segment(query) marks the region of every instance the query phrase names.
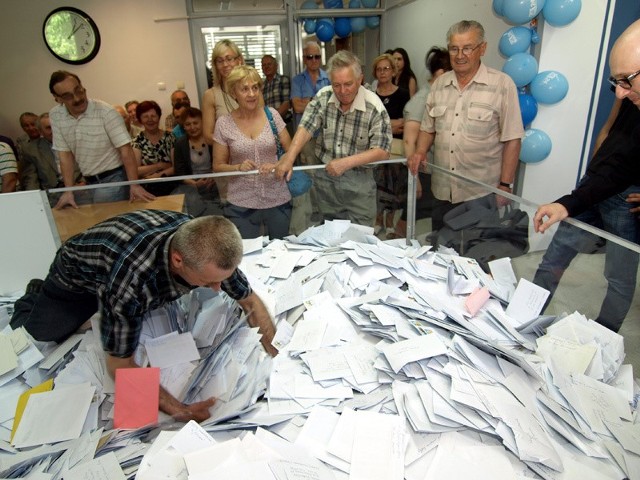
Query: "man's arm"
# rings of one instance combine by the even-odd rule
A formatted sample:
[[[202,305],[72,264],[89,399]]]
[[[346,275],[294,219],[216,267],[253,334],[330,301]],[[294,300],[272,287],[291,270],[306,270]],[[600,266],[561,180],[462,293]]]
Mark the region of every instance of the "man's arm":
[[[16,188],[18,175],[14,172],[10,172],[2,175],[2,188],[1,193],[8,193],[15,192]]]
[[[500,181],[506,183],[514,183],[515,175],[519,159],[519,155],[521,147],[521,141],[519,138],[504,142],[502,157]],[[498,187],[510,193],[510,189],[503,186]]]
[[[132,148],[130,142],[118,148],[119,154],[126,173],[127,179],[130,181],[138,180],[137,162]],[[140,184],[130,185],[130,201],[134,201],[136,198],[147,201],[155,199],[155,196],[148,192]]]
[[[278,112],[284,120],[286,116],[291,107],[290,101],[288,100],[287,100],[282,103],[281,103],[277,109]]]
[[[189,405],[181,403],[160,385],[159,404],[160,410],[170,415],[175,419],[184,422],[194,420],[198,422],[202,422],[210,417],[209,408],[214,405],[215,399],[211,398],[204,401],[194,403]],[[132,357],[127,357],[121,358],[106,354],[106,360],[107,370],[110,376],[115,379],[115,371],[119,368],[140,368],[135,362]]]
[[[363,152],[362,152],[346,157],[331,160],[325,167],[328,174],[335,177],[339,176],[348,170],[376,161],[389,159],[390,155],[389,152],[380,148],[373,148]]]
[[[265,350],[272,356],[276,356],[278,352],[271,343],[275,333],[275,328],[265,305],[257,294],[254,292],[247,297],[237,301],[243,310],[248,317],[247,321],[251,327],[258,327],[259,331],[262,335],[261,342]]]
[[[299,126],[293,138],[289,147],[284,155],[279,160],[276,165],[274,175],[275,173],[276,178],[290,180],[294,163],[296,158],[304,146],[312,137],[311,133],[307,131],[304,127]]]
[[[65,187],[72,187],[74,184],[74,171],[75,159],[73,153],[69,151],[59,151],[58,153],[60,160],[60,167],[62,179]],[[78,208],[75,202],[73,191],[63,192],[54,209],[59,209],[69,205],[74,208]]]
[[[426,162],[427,153],[433,144],[434,143],[436,132],[431,133],[421,130],[419,131],[415,152],[410,156],[412,157],[407,156],[408,160],[407,165],[412,174],[416,175],[421,164]]]

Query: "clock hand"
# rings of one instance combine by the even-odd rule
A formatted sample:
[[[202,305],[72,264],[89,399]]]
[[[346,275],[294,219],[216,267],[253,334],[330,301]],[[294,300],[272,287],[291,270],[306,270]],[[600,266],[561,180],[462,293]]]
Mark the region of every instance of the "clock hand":
[[[76,27],[74,22],[74,27],[75,27],[70,34],[67,38],[68,39],[69,39],[80,29],[84,27],[83,23]]]

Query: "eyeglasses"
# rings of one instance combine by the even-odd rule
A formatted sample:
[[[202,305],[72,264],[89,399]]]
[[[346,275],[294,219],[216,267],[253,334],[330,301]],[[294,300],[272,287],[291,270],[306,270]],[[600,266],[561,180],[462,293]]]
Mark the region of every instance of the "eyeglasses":
[[[73,92],[68,92],[57,96],[63,100],[64,101],[72,101],[77,97],[81,97],[86,93],[86,89],[85,88],[81,86],[77,86],[74,90]]]
[[[377,72],[375,73],[382,73],[387,72],[393,69],[391,68],[393,67],[387,66],[383,67],[377,67],[375,71]]]
[[[178,102],[173,105],[173,108],[176,109],[180,109],[184,107],[190,107],[190,102],[186,101],[181,101],[183,102]]]
[[[620,87],[627,90],[631,89],[632,87],[631,83],[634,78],[640,75],[640,69],[634,73],[625,77],[619,78],[615,78],[613,75],[608,78],[609,83],[615,87],[619,86]]]
[[[321,55],[319,54],[310,54],[303,56],[308,60],[319,60],[321,59]]]
[[[215,63],[218,65],[224,65],[222,64],[232,63],[237,60],[240,56],[229,56],[225,57],[220,57],[215,59]]]
[[[451,46],[448,47],[448,51],[451,56],[457,56],[460,51],[462,51],[463,55],[468,56],[474,52],[477,48],[481,46],[484,43],[484,41],[474,47],[466,46],[462,48]]]

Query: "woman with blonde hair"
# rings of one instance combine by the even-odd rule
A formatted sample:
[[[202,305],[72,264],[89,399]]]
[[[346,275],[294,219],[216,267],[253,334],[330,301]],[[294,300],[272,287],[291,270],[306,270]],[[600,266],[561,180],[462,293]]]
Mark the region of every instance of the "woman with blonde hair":
[[[205,91],[202,101],[203,127],[203,131],[206,143],[213,145],[213,135],[215,128],[215,124],[218,118],[229,113],[237,108],[238,104],[229,93],[226,84],[226,80],[231,72],[236,66],[244,64],[244,59],[242,53],[236,44],[230,40],[225,39],[216,43],[212,51],[212,56],[211,60],[213,75],[213,87]]]
[[[227,203],[224,209],[225,216],[236,225],[243,238],[255,238],[266,232],[271,238],[282,238],[288,234],[291,214],[291,198],[286,182],[275,177],[273,172],[278,161],[278,142],[285,151],[289,148],[291,140],[283,120],[275,109],[263,106],[262,95],[262,79],[254,68],[243,64],[234,68],[226,79],[227,91],[238,104],[238,108],[226,115],[219,118],[215,125],[214,140],[214,172],[245,172],[258,169],[260,175],[242,175],[229,177]]]

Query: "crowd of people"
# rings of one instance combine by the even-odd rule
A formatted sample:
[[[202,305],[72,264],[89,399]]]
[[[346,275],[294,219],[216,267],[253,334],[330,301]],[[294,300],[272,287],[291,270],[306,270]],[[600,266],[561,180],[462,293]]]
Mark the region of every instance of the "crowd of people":
[[[198,286],[224,291],[239,302],[251,325],[259,328],[265,349],[273,356],[276,352],[271,343],[275,330],[267,310],[238,267],[242,256],[241,236],[252,237],[264,232],[276,239],[303,225],[306,213],[295,218],[309,200],[325,219],[347,219],[358,224],[373,226],[381,208],[401,208],[394,196],[402,194],[400,174],[389,168],[384,184],[393,201],[382,201],[370,163],[389,158],[394,135],[402,142],[410,171],[415,175],[427,161],[511,193],[523,131],[515,84],[508,76],[480,62],[487,46],[482,25],[474,21],[460,21],[449,28],[446,49],[432,48],[425,59],[432,78],[419,92],[405,50],[396,49],[374,60],[375,89],[365,87],[361,61],[347,49],[336,52],[321,70],[322,52],[313,41],[304,45],[305,70],[290,81],[278,73],[274,57],[264,56],[265,80],[246,62],[236,44],[224,39],[212,49],[213,85],[204,95],[201,111],[192,107],[186,91],[173,91],[171,120],[160,129],[161,109],[155,101],[127,102],[121,110],[89,97],[78,76],[62,70],[51,74],[49,89],[58,104],[47,115],[24,114],[19,118],[26,135],[16,146],[6,137],[0,138],[0,172],[3,192],[15,190],[17,183],[44,189],[213,172],[257,172],[252,175],[234,175],[226,185],[211,179],[175,181],[170,188],[186,193],[188,214],[205,216],[194,219],[182,213],[144,210],[115,217],[69,239],[59,250],[47,277],[27,285],[26,295],[16,302],[11,327],[24,326],[36,339],[63,341],[100,308],[101,339],[111,375],[117,368],[137,366],[133,358],[144,314]],[[585,179],[573,193],[539,209],[533,221],[540,232],[559,219],[589,211],[612,229],[630,229],[625,238],[638,242],[636,210],[605,203],[607,199],[637,182],[637,118],[640,105],[640,20],[619,38],[611,53],[611,81],[621,102],[615,107]],[[433,225],[439,229],[446,211],[486,193],[433,174],[430,189],[434,198]],[[154,199],[155,181],[148,188],[136,183],[89,190],[93,202]],[[314,173],[314,189],[292,201],[286,183],[296,162],[325,165]],[[161,389],[160,409],[180,419],[206,419],[213,399],[186,406]],[[557,259],[545,258],[536,276],[540,282],[558,283]],[[548,250],[571,261],[566,251],[576,244],[570,230],[559,235],[565,241]],[[604,314],[598,321],[617,331],[629,305],[620,304],[615,318]],[[65,191],[55,200],[57,208],[78,206],[73,191]],[[297,126],[292,138],[286,124],[290,106]],[[632,288],[611,293],[628,300]],[[624,228],[609,217],[627,215]],[[638,201],[638,193],[630,192],[627,201]],[[635,277],[623,286],[635,287]]]
[[[14,143],[8,138],[0,139],[0,173],[2,177],[2,192],[69,187],[126,181],[164,179],[126,187],[118,186],[50,194],[51,205],[57,209],[87,203],[138,199],[147,200],[174,193],[185,195],[185,211],[194,217],[220,213],[233,220],[245,237],[266,234],[273,238],[300,233],[311,225],[314,213],[324,219],[342,218],[373,226],[379,216],[389,210],[386,235],[393,238],[393,220],[397,211],[406,215],[406,168],[396,165],[374,169],[364,168],[367,163],[388,158],[392,142],[403,142],[404,107],[417,90],[417,81],[406,50],[399,47],[376,59],[373,66],[374,88],[365,83],[361,60],[345,51],[328,60],[326,70],[322,68],[323,53],[319,44],[310,40],[303,47],[304,70],[292,79],[278,72],[278,60],[271,54],[261,58],[262,74],[245,62],[242,50],[231,40],[221,40],[212,49],[212,86],[202,95],[201,110],[192,107],[188,93],[179,89],[170,94],[171,110],[165,117],[156,100],[132,101],[112,106],[90,97],[78,76],[72,72],[58,71],[51,75],[50,91],[58,105],[40,116],[27,111],[18,119],[25,134]],[[292,198],[285,183],[290,173],[286,166],[322,164],[327,164],[325,172],[314,171],[311,191]],[[170,181],[167,177],[256,170],[260,174]],[[279,159],[267,112],[274,119],[278,140],[288,154]],[[292,142],[299,127],[299,141]],[[334,76],[346,81],[335,83]]]

